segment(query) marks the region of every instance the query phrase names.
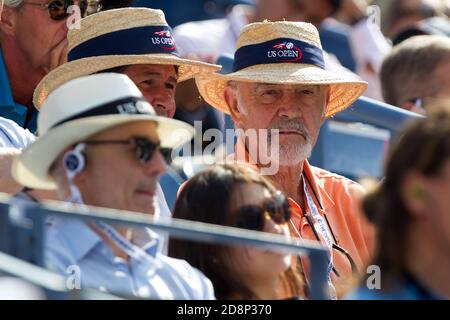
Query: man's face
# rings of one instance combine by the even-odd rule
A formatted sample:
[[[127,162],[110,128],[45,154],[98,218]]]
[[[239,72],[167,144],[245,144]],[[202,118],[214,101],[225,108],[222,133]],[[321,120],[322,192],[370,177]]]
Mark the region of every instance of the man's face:
[[[12,30],[14,36],[18,47],[23,53],[31,65],[35,68],[41,68],[46,74],[51,66],[51,52],[66,39],[68,29],[66,24],[67,19],[56,21],[51,19],[47,9],[40,6],[28,4],[25,0],[23,7],[16,9],[10,9],[14,23]],[[47,4],[48,0],[36,0],[33,3]]]
[[[279,160],[281,165],[294,165],[304,160],[309,156],[317,138],[324,116],[328,95],[328,87],[316,85],[296,85],[274,84],[242,82],[234,82],[225,89],[225,96],[233,119],[238,128],[245,130],[252,129],[268,129],[267,150],[274,148],[271,144],[275,137],[279,139]],[[271,129],[278,129],[279,134],[272,134]],[[259,141],[258,148],[263,148],[264,141]]]
[[[153,214],[155,210],[157,185],[159,178],[166,170],[166,165],[160,152],[156,151],[151,159],[146,163],[142,164],[136,159],[134,146],[130,144],[103,144],[97,145],[87,144],[86,149],[87,164],[85,170],[76,176],[75,181],[81,193],[86,204],[123,210],[127,210]],[[154,142],[158,141],[155,125],[146,121],[139,121],[118,126],[104,131],[88,139],[91,140],[127,140],[134,137],[147,138]]]
[[[178,77],[174,65],[135,65],[127,66],[123,71],[139,88],[147,101],[153,106],[158,115],[172,118],[176,112],[175,93]]]

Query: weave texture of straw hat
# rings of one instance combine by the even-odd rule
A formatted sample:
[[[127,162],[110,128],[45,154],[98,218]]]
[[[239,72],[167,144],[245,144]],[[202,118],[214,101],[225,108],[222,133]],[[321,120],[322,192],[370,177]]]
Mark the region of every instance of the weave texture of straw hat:
[[[203,73],[209,73],[219,70],[221,66],[178,57],[176,46],[171,30],[166,21],[163,11],[146,8],[121,8],[95,13],[80,20],[80,28],[72,28],[68,33],[68,62],[51,71],[38,85],[35,90],[33,102],[36,107],[40,108],[50,92],[62,84],[81,76],[87,75],[122,66],[141,64],[157,64],[178,66],[178,82],[183,81]]]
[[[215,73],[196,77],[196,82],[200,93],[206,102],[223,112],[229,114],[228,106],[224,97],[224,90],[229,81],[256,82],[263,83],[284,84],[328,85],[330,89],[330,95],[325,117],[329,117],[351,105],[367,88],[367,83],[363,81],[357,76],[343,76],[332,73],[324,69],[323,51],[317,30],[312,24],[301,22],[290,22],[286,21],[274,22],[265,21],[247,25],[242,30],[237,42],[237,48],[234,59],[233,72],[226,74]]]

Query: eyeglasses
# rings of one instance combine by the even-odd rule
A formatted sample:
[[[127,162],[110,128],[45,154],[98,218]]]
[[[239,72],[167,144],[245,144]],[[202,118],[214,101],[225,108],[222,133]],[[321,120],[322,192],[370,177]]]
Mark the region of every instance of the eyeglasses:
[[[75,4],[75,0],[52,0],[45,4],[26,1],[24,4],[28,4],[32,5],[39,6],[47,10],[49,14],[49,16],[52,20],[59,21],[67,18],[71,13],[67,11],[69,7]],[[76,2],[80,9],[81,17],[85,16],[88,6],[87,0],[80,0]]]
[[[235,227],[257,231],[263,231],[266,218],[270,218],[274,222],[279,225],[287,223],[290,219],[291,215],[289,204],[284,195],[278,191],[273,198],[266,200],[261,206],[255,205],[244,206],[233,212],[234,219],[235,219],[234,223]]]
[[[408,110],[414,112],[424,115],[427,113],[424,107],[424,103],[422,98],[414,98],[407,101],[413,104],[410,110]]]
[[[133,146],[135,150],[134,149],[136,159],[142,164],[147,163],[154,155],[157,150],[159,150],[167,164],[171,164],[171,157],[172,149],[168,148],[164,148],[159,145],[159,143],[155,143],[147,138],[136,137],[126,140],[89,140],[82,142],[91,145],[114,144],[128,144]]]

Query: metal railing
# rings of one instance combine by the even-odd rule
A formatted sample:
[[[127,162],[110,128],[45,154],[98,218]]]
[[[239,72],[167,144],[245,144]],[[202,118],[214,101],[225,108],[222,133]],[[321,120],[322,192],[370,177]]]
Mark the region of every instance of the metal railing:
[[[38,206],[27,208],[22,208],[33,221],[33,228],[38,228],[41,239],[36,239],[38,253],[34,254],[43,262],[43,240],[45,232],[43,226],[47,216],[59,216],[69,218],[75,218],[87,220],[100,220],[108,223],[144,227],[148,227],[155,231],[161,231],[169,233],[171,237],[204,242],[231,245],[241,245],[259,247],[271,250],[287,252],[308,257],[312,271],[310,281],[310,299],[328,299],[327,289],[328,287],[326,274],[328,262],[327,250],[317,242],[303,240],[296,238],[285,238],[284,236],[223,226],[185,220],[156,217],[147,214],[103,208],[76,205],[68,203],[53,201],[47,201]],[[17,210],[17,206],[8,204],[8,197],[0,196],[0,216],[9,215],[11,209]],[[17,275],[22,276],[23,272]]]
[[[360,122],[386,129],[394,133],[392,136],[396,133],[401,130],[403,126],[407,121],[423,118],[425,116],[403,109],[399,108],[389,104],[365,97],[360,97],[354,102],[352,106],[337,114],[333,119],[349,122]]]

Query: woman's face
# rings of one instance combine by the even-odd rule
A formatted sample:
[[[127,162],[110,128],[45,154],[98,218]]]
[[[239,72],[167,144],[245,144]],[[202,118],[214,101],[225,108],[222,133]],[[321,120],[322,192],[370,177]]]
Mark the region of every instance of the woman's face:
[[[439,175],[429,178],[425,182],[425,199],[429,218],[428,221],[434,235],[444,248],[450,248],[450,161],[449,159],[442,168],[442,170]]]
[[[266,250],[262,248],[238,246],[232,247],[232,256],[230,260],[234,265],[236,274],[249,280],[275,279],[290,266],[291,260],[291,256],[285,253]],[[248,206],[261,206],[263,203],[272,198],[270,191],[261,185],[254,183],[247,183],[236,186],[231,195],[229,214],[235,214],[241,208]],[[262,231],[282,235],[289,238],[289,229],[287,223],[283,224],[277,224],[267,215],[263,216],[264,226]]]

